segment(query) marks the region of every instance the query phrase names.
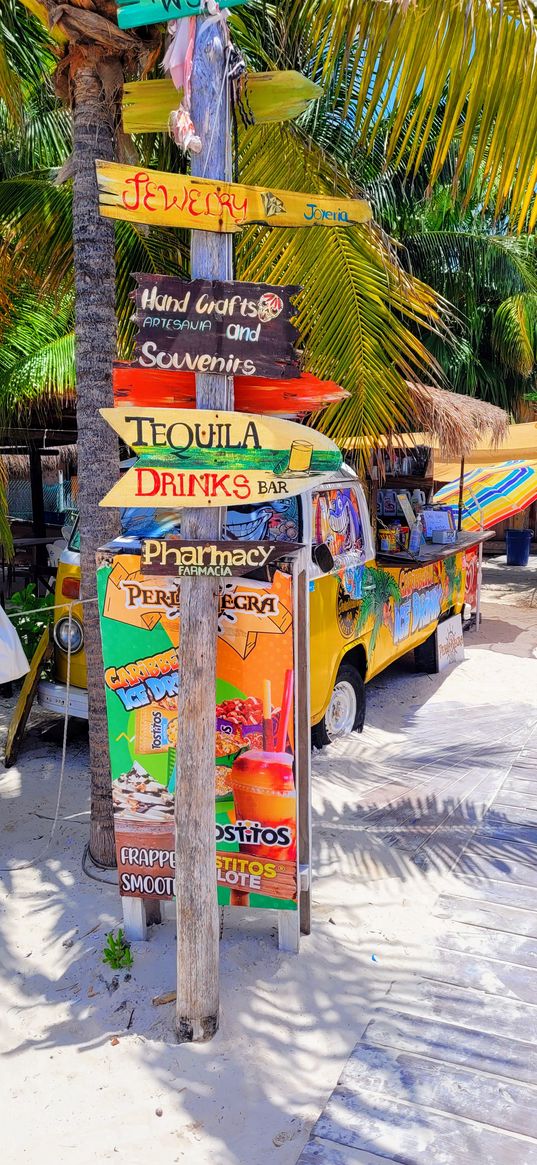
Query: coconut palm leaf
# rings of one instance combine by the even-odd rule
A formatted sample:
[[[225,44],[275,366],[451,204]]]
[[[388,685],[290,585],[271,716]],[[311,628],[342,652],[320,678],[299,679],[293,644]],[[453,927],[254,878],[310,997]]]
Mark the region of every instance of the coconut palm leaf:
[[[58,186],[52,181],[53,173],[47,171],[0,181],[0,221],[2,225],[0,232],[4,244],[0,245],[0,272],[3,268],[3,253],[17,254],[21,265],[28,271],[32,271],[35,279],[45,291],[51,292],[62,288],[66,282],[72,280],[72,199],[70,186],[66,184]]]
[[[40,94],[21,107],[21,120],[16,133],[5,108],[0,103],[0,178],[10,178],[35,170],[46,169],[52,166],[60,166],[69,155],[71,147],[71,121],[69,112],[58,103],[51,107],[47,96]]]
[[[533,239],[491,233],[481,226],[473,229],[429,230],[424,228],[422,233],[405,236],[404,243],[412,268],[423,278],[433,277],[432,281],[437,288],[442,282],[443,294],[449,298],[453,298],[453,288],[459,287],[461,275],[484,287],[501,288],[504,294],[537,288],[537,272],[535,244]]]
[[[537,135],[537,38],[534,0],[389,0],[385,3],[357,0],[288,0],[287,26],[300,31],[316,77],[329,78],[336,92],[346,94],[346,107],[353,120],[359,141],[370,146],[381,130],[387,162],[404,160],[409,172],[418,168],[425,154],[436,110],[443,106],[441,129],[430,166],[430,184],[437,182],[455,136],[457,141],[457,175],[468,159],[472,158],[470,186],[482,180],[484,205],[493,205],[497,215],[504,207],[518,230],[532,231],[537,219],[537,163],[534,145]],[[386,116],[390,125],[386,136],[383,123]]]
[[[492,333],[492,344],[493,350],[502,366],[526,378],[531,375],[537,362],[537,294],[521,294],[510,297],[500,304],[494,317]]]
[[[357,623],[357,634],[364,631],[370,623],[370,649],[373,653],[381,629],[385,620],[385,608],[390,602],[397,603],[401,601],[401,594],[399,586],[395,578],[387,571],[373,567],[365,566],[362,588],[363,596],[360,605]]]
[[[241,278],[303,285],[299,303],[298,324],[307,370],[338,382],[352,393],[352,398],[315,419],[317,424],[341,443],[359,432],[373,437],[408,420],[409,401],[406,380],[434,376],[439,371],[414,327],[437,328],[446,335],[439,316],[444,305],[425,285],[404,272],[388,239],[376,227],[356,228],[330,232],[281,230],[275,233],[254,226],[239,239],[236,251],[237,273]],[[309,190],[350,195],[358,193],[315,144],[292,126],[253,127],[241,140],[240,179],[262,186]]]
[[[60,298],[38,296],[32,288],[22,289],[15,303],[11,318],[0,334],[0,423],[5,422],[16,413],[19,417],[37,405],[58,403],[58,407],[74,393],[75,383],[74,339],[74,295],[72,291]]]
[[[129,223],[118,221],[116,225],[116,311],[118,323],[118,359],[130,359],[136,330],[132,320],[134,306],[130,296],[135,287],[133,272],[162,273],[188,278],[189,268],[188,245],[184,233],[136,227]]]

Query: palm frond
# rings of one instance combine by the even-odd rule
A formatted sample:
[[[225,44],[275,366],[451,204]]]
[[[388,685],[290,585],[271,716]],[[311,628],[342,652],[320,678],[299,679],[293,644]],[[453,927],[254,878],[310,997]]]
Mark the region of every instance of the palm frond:
[[[345,107],[352,114],[359,142],[371,145],[382,128],[386,160],[397,165],[403,158],[408,172],[418,169],[427,148],[436,111],[443,107],[441,125],[430,167],[430,184],[437,182],[456,134],[460,132],[457,147],[457,175],[473,153],[470,186],[483,179],[484,206],[493,205],[497,215],[504,207],[518,230],[532,231],[537,219],[537,164],[534,145],[537,135],[537,38],[533,0],[418,0],[394,0],[390,3],[373,3],[369,0],[305,0],[288,0],[288,23],[300,28],[306,53],[323,78],[330,78],[336,92],[348,94]],[[390,128],[385,136],[384,118]]]
[[[11,316],[1,335],[0,352],[0,420],[4,420],[16,413],[20,416],[31,408],[44,402],[61,404],[74,395],[76,380],[74,350],[74,292],[69,293],[62,298],[37,296],[34,290],[22,288]]]
[[[22,118],[23,96],[22,87],[19,79],[13,72],[10,66],[6,45],[7,34],[5,28],[0,35],[0,99],[5,103],[6,111],[13,126],[18,127],[21,123]]]
[[[422,234],[406,236],[404,242],[412,268],[423,278],[427,278],[449,298],[453,297],[462,275],[466,281],[470,278],[482,288],[501,288],[504,294],[517,293],[523,290],[537,290],[537,267],[534,241],[525,237],[521,238],[474,229],[431,230],[424,230]]]
[[[533,294],[510,296],[498,308],[494,317],[492,333],[492,344],[493,350],[502,366],[526,378],[531,375],[537,362],[537,295]]]
[[[119,221],[116,225],[116,311],[118,323],[118,359],[127,359],[131,357],[136,327],[131,322],[134,306],[130,296],[135,287],[133,273],[138,271],[188,276],[189,268],[189,251],[185,232],[150,229]]]
[[[304,287],[299,301],[298,324],[307,368],[321,377],[333,379],[351,392],[351,398],[315,419],[317,425],[341,443],[359,433],[376,436],[408,420],[410,400],[406,380],[438,377],[438,368],[415,328],[446,330],[440,322],[441,300],[427,287],[403,271],[388,240],[377,227],[325,232],[281,230],[276,233],[254,226],[239,239],[236,252],[238,277],[280,283],[299,283]],[[316,145],[291,126],[253,128],[242,140],[240,162],[242,180],[269,187],[282,187],[351,195],[354,190]]]
[[[0,182],[0,235],[3,239],[3,249],[13,252],[19,252],[26,268],[32,271],[45,290],[57,290],[73,278],[72,219],[72,197],[70,184],[53,185],[54,171],[26,175]],[[0,269],[2,264],[2,245],[0,245]]]

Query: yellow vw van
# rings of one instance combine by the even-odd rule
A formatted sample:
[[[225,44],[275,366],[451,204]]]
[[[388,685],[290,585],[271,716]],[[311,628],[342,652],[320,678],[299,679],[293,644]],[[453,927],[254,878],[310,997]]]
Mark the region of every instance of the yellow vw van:
[[[479,537],[462,539],[463,544],[430,552],[426,561],[377,562],[365,493],[358,478],[346,466],[333,480],[296,498],[227,510],[226,536],[233,539],[301,542],[306,546],[309,573],[310,611],[311,718],[313,741],[318,746],[363,726],[365,714],[365,685],[369,680],[401,656],[414,649],[419,668],[435,671],[432,648],[438,622],[462,611],[469,578],[475,576]],[[72,603],[71,638],[70,714],[87,717],[86,671],[82,606],[78,602],[80,583],[79,531],[76,525],[58,566],[54,629],[55,681],[41,681],[38,701],[47,709],[63,713],[65,708],[70,604]],[[177,512],[133,510],[122,512],[123,531],[131,538],[178,535]]]

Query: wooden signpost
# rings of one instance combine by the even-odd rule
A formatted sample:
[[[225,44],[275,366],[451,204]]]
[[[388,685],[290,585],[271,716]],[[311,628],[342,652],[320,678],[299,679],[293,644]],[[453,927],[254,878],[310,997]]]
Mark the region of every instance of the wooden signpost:
[[[146,576],[184,577],[217,577],[221,578],[238,577],[263,568],[300,548],[297,543],[282,543],[266,541],[246,542],[232,540],[208,542],[185,541],[171,538],[164,539],[153,539],[142,541],[141,562],[141,573]]]
[[[117,0],[118,8],[118,24],[120,28],[126,29],[193,16],[200,14],[204,6],[203,0]],[[230,8],[242,4],[246,0],[220,0],[220,8]]]
[[[293,495],[330,475],[342,463],[338,449],[325,436],[295,423],[234,411],[234,355],[216,354],[224,364],[211,367],[213,356],[201,347],[194,355],[197,410],[157,409],[142,404],[136,408],[102,409],[102,415],[137,453],[138,461],[101,503],[105,505],[174,506],[181,509],[182,560],[173,566],[183,572],[180,586],[181,630],[179,639],[177,724],[181,733],[181,747],[176,750],[176,828],[174,861],[177,929],[176,1031],[179,1041],[210,1040],[218,1026],[218,919],[214,871],[214,807],[216,642],[224,589],[226,609],[236,601],[228,591],[238,584],[221,582],[207,568],[221,562],[222,506]],[[284,227],[345,227],[371,221],[371,209],[365,201],[241,185],[232,182],[227,44],[219,22],[201,16],[196,19],[190,110],[203,149],[192,156],[190,177],[101,161],[96,163],[101,214],[112,219],[191,229],[191,279],[232,281],[232,234],[255,222]],[[279,774],[272,783],[281,814],[281,793],[308,786],[309,734],[307,667],[302,677],[303,701],[295,699],[295,642],[291,646],[281,683],[281,712],[274,741],[271,693],[263,691],[263,751],[241,779],[241,790],[256,792],[259,765],[278,757]],[[201,12],[201,0],[120,0],[120,26],[129,27]],[[239,877],[261,879],[277,872],[273,861],[259,868],[246,853],[247,871],[243,874],[239,835],[239,853],[218,853],[217,868],[227,890],[238,893]],[[294,837],[289,833],[285,858],[280,864],[282,896],[299,908],[302,876],[297,880],[297,854],[288,850]],[[279,911],[280,946],[298,950],[298,909]],[[125,926],[140,937],[145,925],[143,898],[124,897]],[[292,754],[281,772],[293,704],[301,718],[297,773]],[[288,587],[287,614],[290,622],[298,568],[295,561],[292,580],[280,571],[280,578]],[[302,661],[307,657],[306,573],[302,566],[303,600],[301,609],[304,634]],[[237,830],[258,819],[245,800]],[[248,581],[249,601],[259,606],[261,581]],[[244,629],[240,657],[246,660],[250,643],[250,629]],[[300,856],[304,862],[304,813],[301,809]],[[273,829],[265,829],[265,845],[274,845]],[[196,557],[186,574],[188,546]],[[263,544],[255,543],[249,552],[263,553]],[[281,596],[264,596],[279,607]],[[167,331],[159,318],[158,339]],[[200,578],[189,572],[193,566],[203,571]],[[257,344],[245,335],[232,338]],[[137,793],[141,774],[134,772]],[[228,636],[236,628],[230,618]]]
[[[101,502],[102,506],[137,507],[213,507],[290,497],[309,488],[314,479],[325,478],[338,469],[342,459],[337,446],[324,435],[291,421],[229,411],[195,410],[116,408],[100,410],[101,414],[138,456],[138,464],[128,470]]]
[[[369,204],[364,201],[248,186],[212,179],[174,174],[99,160],[96,164],[100,211],[103,216],[116,219],[219,233],[233,233],[252,223],[263,223],[276,227],[345,227],[370,221],[372,214]]]
[[[152,368],[254,375],[265,375],[284,378],[299,377],[298,356],[295,350],[297,331],[290,321],[293,310],[290,299],[301,290],[297,285],[283,287],[252,283],[219,282],[199,279],[190,282],[166,276],[135,274],[138,286],[134,294],[136,308],[135,321],[138,326],[135,355],[141,367]]]

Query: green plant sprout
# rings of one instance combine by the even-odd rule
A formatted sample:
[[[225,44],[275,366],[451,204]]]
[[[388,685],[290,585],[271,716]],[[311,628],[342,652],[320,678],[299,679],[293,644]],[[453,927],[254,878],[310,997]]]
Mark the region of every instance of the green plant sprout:
[[[107,940],[103,952],[103,963],[107,963],[115,970],[126,968],[130,968],[133,964],[133,959],[131,951],[130,944],[126,939],[122,928],[119,928],[116,937],[112,931],[107,934]]]
[[[14,616],[13,623],[17,630],[28,660],[31,661],[46,626],[50,624],[53,614],[54,598],[52,594],[42,597],[36,595],[36,587],[34,583],[29,583],[23,588],[13,594],[6,604],[6,611],[9,616]]]

